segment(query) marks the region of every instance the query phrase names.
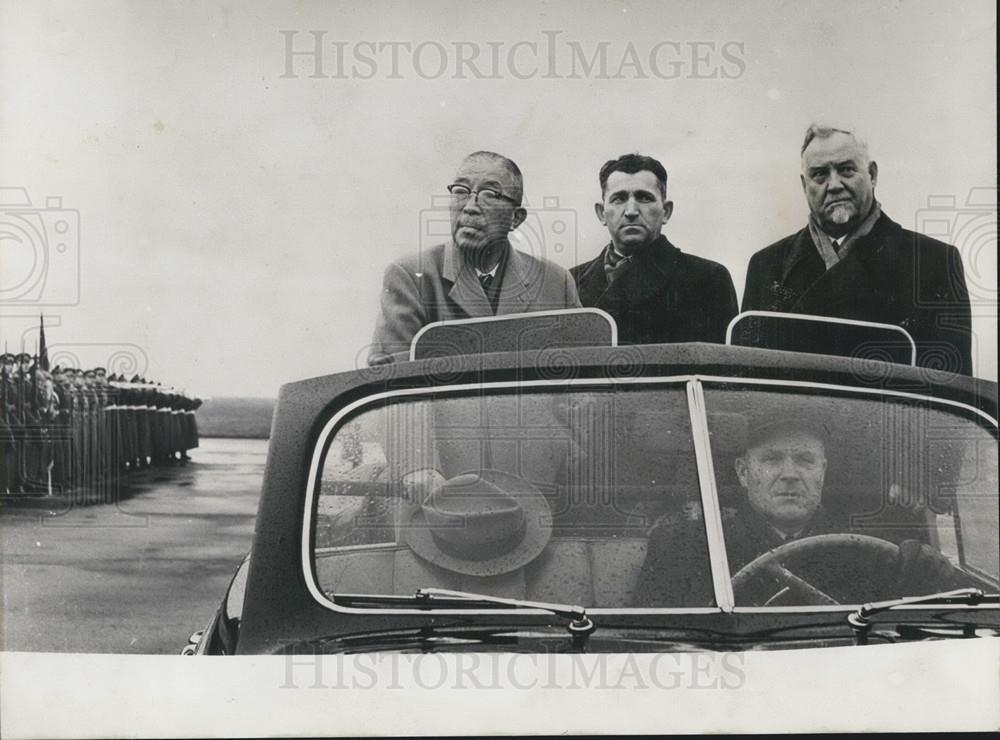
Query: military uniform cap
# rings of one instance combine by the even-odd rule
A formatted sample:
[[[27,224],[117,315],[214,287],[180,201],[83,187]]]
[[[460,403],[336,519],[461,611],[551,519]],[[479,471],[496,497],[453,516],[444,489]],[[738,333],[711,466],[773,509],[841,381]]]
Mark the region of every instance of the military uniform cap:
[[[807,433],[825,444],[831,439],[830,430],[822,415],[813,409],[768,409],[766,413],[755,415],[749,421],[746,437],[746,447],[749,448],[763,443],[780,433],[791,432]]]
[[[31,361],[32,357],[29,353],[25,352],[21,352],[15,357],[20,363],[26,360]]]

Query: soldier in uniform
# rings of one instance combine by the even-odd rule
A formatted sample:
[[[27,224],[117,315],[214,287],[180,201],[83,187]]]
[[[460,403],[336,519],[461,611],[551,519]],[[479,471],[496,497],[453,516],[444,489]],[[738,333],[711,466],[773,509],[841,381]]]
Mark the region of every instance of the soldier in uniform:
[[[18,424],[19,411],[15,376],[16,370],[16,356],[6,352],[0,358],[0,445],[2,445],[2,476],[0,476],[0,486],[5,494],[17,491],[17,462],[18,452],[15,437],[15,430]]]
[[[136,469],[138,456],[137,402],[133,385],[126,380],[123,375],[118,375],[114,383],[118,391],[118,400],[123,420],[122,432],[123,442],[122,458],[124,467],[132,470]]]
[[[91,403],[90,396],[86,388],[83,374],[78,370],[73,370],[72,379],[75,392],[74,397],[76,402],[73,409],[73,427],[75,454],[74,466],[75,476],[75,487],[86,489],[90,483],[89,477],[91,470],[89,452],[90,439],[89,422]]]
[[[21,352],[16,356],[17,366],[16,393],[18,408],[17,423],[14,430],[16,453],[16,476],[15,491],[24,494],[34,483],[32,478],[38,452],[36,439],[37,425],[33,400],[34,392],[32,377],[32,356],[25,352]]]
[[[82,373],[84,390],[87,396],[88,404],[88,410],[86,427],[88,439],[87,446],[87,457],[88,473],[86,478],[88,490],[92,492],[97,490],[103,474],[100,451],[101,447],[101,426],[100,421],[103,410],[103,400],[95,384],[95,375],[92,369]]]
[[[72,487],[73,474],[72,465],[72,452],[71,419],[73,399],[73,388],[64,369],[58,366],[52,369],[53,382],[58,404],[56,420],[51,429],[51,435],[53,443],[53,487],[59,490],[67,490]]]
[[[32,489],[36,492],[52,493],[52,470],[54,466],[54,454],[53,429],[58,422],[59,412],[58,398],[51,373],[37,366],[34,371],[35,389],[33,404],[37,426],[37,441],[38,453],[32,471]]]
[[[153,390],[140,375],[135,375],[131,382],[138,385],[137,391],[139,428],[139,469],[150,466],[153,454],[152,447],[152,423],[155,412],[152,407],[153,399]]]
[[[196,417],[196,411],[203,403],[200,398],[195,397],[187,399],[185,414],[186,426],[185,434],[186,433],[184,449],[182,456],[182,460],[187,461],[191,459],[187,452],[199,446],[199,436]]]

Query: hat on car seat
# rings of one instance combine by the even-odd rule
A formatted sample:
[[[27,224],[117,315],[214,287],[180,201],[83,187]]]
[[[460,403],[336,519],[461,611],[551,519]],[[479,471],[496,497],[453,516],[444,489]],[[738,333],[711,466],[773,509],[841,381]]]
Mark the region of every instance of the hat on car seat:
[[[516,570],[530,562],[543,551],[551,535],[551,509],[538,488],[523,479],[493,469],[458,475],[444,482],[405,518],[401,530],[402,537],[416,555],[432,563],[457,573],[481,576],[499,575]]]

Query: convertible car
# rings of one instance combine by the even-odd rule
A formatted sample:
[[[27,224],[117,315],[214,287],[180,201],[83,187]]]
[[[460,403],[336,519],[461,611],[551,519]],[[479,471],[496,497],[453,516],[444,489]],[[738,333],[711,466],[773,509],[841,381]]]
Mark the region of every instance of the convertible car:
[[[605,313],[585,309],[432,325],[419,334],[409,354],[392,363],[288,384],[282,388],[275,412],[253,544],[209,625],[193,635],[183,653],[201,655],[396,652],[689,652],[831,647],[1000,637],[998,532],[997,383],[912,364],[909,337],[894,327],[757,314],[736,317],[727,344],[617,345],[615,325]],[[843,356],[816,353],[815,339],[848,349]]]

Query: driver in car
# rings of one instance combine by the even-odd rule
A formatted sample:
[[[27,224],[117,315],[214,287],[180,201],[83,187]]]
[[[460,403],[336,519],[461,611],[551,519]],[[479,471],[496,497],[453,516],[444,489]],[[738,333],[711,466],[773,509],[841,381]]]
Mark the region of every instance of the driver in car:
[[[744,505],[724,519],[724,535],[730,572],[738,575],[734,580],[737,605],[783,603],[832,603],[920,594],[965,586],[962,575],[940,552],[915,539],[904,540],[898,545],[869,537],[842,540],[849,548],[851,544],[875,546],[866,557],[847,557],[843,549],[826,558],[819,548],[789,560],[792,576],[779,580],[763,569],[751,571],[747,566],[771,551],[794,542],[821,535],[851,532],[850,527],[830,516],[822,504],[824,481],[827,467],[826,434],[822,424],[810,419],[773,416],[750,426],[744,451],[735,461],[735,473],[746,495]],[[635,596],[636,606],[702,606],[714,600],[704,522],[691,511],[683,519],[660,519],[650,531],[647,550]],[[740,578],[743,569],[755,578]]]

